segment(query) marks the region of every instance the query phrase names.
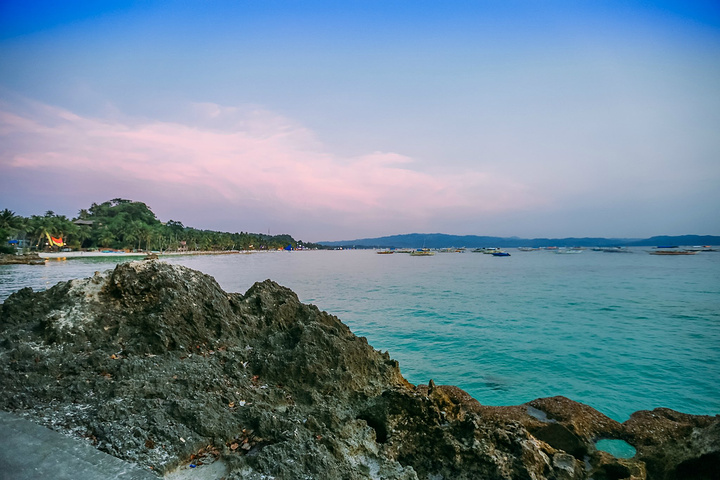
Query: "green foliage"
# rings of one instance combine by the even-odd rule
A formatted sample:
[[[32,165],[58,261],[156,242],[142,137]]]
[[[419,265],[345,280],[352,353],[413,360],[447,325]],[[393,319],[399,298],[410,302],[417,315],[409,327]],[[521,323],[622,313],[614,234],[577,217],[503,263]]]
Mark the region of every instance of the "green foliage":
[[[15,249],[7,243],[10,236],[9,230],[0,226],[0,253],[8,254],[15,253]]]
[[[5,210],[0,211],[0,228],[10,232],[17,230],[22,229],[24,223],[24,219],[8,209],[3,209]]]
[[[111,248],[115,249],[175,251],[180,250],[197,251],[252,250],[281,249],[289,245],[297,247],[298,243],[288,234],[272,236],[260,234],[219,232],[210,230],[201,230],[184,226],[182,222],[171,220],[164,224],[160,222],[150,208],[145,203],[118,198],[99,204],[93,203],[89,209],[81,209],[76,219],[70,220],[49,210],[43,216],[33,215],[28,218],[19,217],[7,209],[0,212],[0,227],[9,232],[8,236],[29,239],[32,246],[37,249],[46,249],[48,235],[62,239],[70,248]],[[305,243],[304,248],[316,248],[321,246]]]
[[[31,246],[38,249],[42,249],[47,245],[47,235],[57,238],[61,238],[65,240],[69,237],[77,236],[80,233],[78,227],[64,215],[57,215],[52,211],[48,211],[42,216],[36,215],[23,219],[21,228],[16,228],[12,235],[17,238],[27,239]]]
[[[0,212],[0,253],[9,254],[15,253],[15,247],[8,244],[8,240],[15,238],[25,229],[25,219],[22,217],[17,215],[8,209],[5,209]]]

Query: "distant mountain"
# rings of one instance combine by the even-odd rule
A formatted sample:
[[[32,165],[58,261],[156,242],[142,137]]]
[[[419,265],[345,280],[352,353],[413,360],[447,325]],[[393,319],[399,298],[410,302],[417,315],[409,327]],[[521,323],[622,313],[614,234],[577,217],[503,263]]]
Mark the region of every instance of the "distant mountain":
[[[486,247],[510,248],[517,247],[546,247],[550,246],[569,247],[647,246],[672,245],[720,245],[720,236],[704,236],[694,235],[672,236],[657,236],[645,239],[609,238],[577,238],[573,237],[558,239],[544,238],[524,239],[516,237],[499,237],[468,235],[462,236],[437,233],[427,234],[414,233],[373,238],[339,241],[331,241],[318,242],[322,245],[329,247],[384,248],[419,248],[423,247],[432,248],[465,247],[471,248]]]
[[[635,242],[627,243],[627,246],[649,246],[672,245],[685,246],[708,245],[720,245],[720,236],[716,236],[706,235],[702,236],[698,235],[684,235],[682,236],[656,236],[643,240],[639,240]]]

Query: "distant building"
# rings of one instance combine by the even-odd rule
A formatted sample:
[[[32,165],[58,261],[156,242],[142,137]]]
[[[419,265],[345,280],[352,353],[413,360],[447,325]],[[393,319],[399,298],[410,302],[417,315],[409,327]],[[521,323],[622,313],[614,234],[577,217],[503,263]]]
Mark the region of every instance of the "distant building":
[[[16,249],[16,253],[21,254],[24,250],[28,245],[28,243],[26,239],[14,239],[9,241],[8,240],[8,244]]]

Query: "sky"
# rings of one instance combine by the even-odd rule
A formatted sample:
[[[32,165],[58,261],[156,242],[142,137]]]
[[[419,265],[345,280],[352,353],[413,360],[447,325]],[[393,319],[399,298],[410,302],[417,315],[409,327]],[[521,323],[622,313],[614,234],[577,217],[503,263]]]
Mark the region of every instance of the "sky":
[[[445,1],[407,0],[285,1],[270,0],[200,1],[45,1],[1,0],[0,5],[0,207],[24,216],[52,211],[74,218],[80,209],[118,197],[147,203],[162,222],[172,219],[197,228],[235,232],[286,233],[304,241],[345,240],[415,232],[526,237],[606,237],[643,238],[655,235],[720,235],[720,3],[716,1],[523,1],[509,0]]]

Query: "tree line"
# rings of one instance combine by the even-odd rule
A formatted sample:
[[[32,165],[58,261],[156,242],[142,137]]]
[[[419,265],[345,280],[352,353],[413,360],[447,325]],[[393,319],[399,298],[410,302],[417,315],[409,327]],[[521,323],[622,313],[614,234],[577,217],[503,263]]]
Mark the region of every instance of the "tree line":
[[[23,241],[25,248],[31,251],[43,251],[61,248],[80,249],[111,249],[157,251],[183,251],[263,250],[285,248],[289,245],[293,248],[322,248],[321,245],[296,241],[289,235],[269,235],[242,232],[234,233],[197,229],[183,225],[180,221],[170,220],[166,223],[160,222],[146,203],[117,198],[100,204],[94,203],[87,209],[81,209],[76,218],[71,219],[50,210],[43,215],[20,216],[7,209],[0,211],[0,252],[13,253],[16,249],[7,241]],[[62,245],[56,245],[52,239],[62,239]]]

